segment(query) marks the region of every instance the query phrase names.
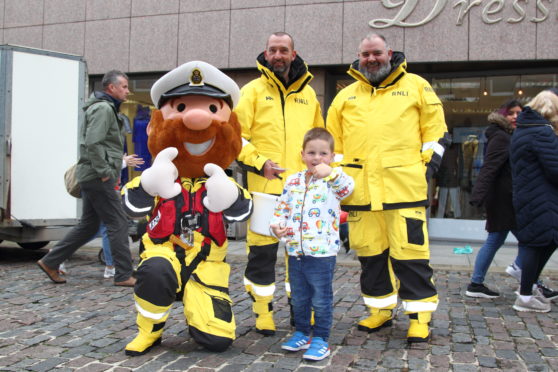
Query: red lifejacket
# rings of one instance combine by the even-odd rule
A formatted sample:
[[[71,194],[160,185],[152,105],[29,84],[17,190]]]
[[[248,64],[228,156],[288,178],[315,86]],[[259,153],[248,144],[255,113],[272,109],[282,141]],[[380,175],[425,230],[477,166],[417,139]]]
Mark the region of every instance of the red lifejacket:
[[[197,216],[197,223],[194,230],[200,233],[205,237],[210,239],[220,246],[225,242],[227,237],[222,212],[216,213],[210,211],[203,205],[202,201],[206,194],[205,181],[207,180],[206,179],[182,179],[182,193],[171,199],[166,199],[160,198],[152,212],[150,221],[147,227],[147,233],[154,243],[167,241],[170,237],[173,234],[179,237],[182,231],[181,223],[183,223],[192,216]],[[190,187],[190,189],[194,189],[200,184],[196,191],[192,192],[185,188],[185,185]]]

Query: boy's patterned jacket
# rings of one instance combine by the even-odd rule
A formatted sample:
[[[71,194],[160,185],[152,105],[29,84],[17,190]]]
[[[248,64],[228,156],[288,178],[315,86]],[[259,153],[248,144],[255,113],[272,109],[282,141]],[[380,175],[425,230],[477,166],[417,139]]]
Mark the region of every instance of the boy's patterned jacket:
[[[340,201],[351,193],[354,187],[354,182],[352,178],[344,173],[341,168],[335,167],[329,176],[322,179],[312,179],[306,184],[306,170],[299,172],[288,177],[282,194],[277,203],[271,224],[281,224],[287,227],[286,244],[288,254],[292,256],[309,255],[320,257],[331,256],[336,256],[340,246],[339,229],[340,207]]]

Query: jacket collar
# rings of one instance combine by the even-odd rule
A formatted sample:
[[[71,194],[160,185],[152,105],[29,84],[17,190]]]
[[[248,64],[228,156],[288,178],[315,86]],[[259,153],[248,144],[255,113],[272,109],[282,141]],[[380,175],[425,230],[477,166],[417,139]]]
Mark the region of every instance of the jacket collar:
[[[358,81],[377,89],[384,89],[394,84],[402,77],[407,73],[407,65],[405,57],[402,52],[394,51],[391,60],[392,69],[390,73],[387,78],[383,80],[380,84],[373,84],[358,70],[359,64],[359,59],[355,60],[351,65],[347,73]]]
[[[488,119],[487,119],[490,124],[493,124],[499,127],[508,133],[512,133],[513,129],[512,125],[504,116],[497,112],[493,112],[488,115]]]
[[[262,73],[262,77],[269,81],[274,82],[283,92],[292,91],[298,92],[303,89],[308,82],[312,80],[313,76],[308,70],[306,63],[297,54],[293,61],[292,61],[289,73],[289,83],[284,82],[284,80],[275,74],[270,68],[264,57],[263,51],[257,58],[257,68]]]
[[[121,101],[117,99],[105,92],[101,91],[95,91],[94,94],[95,97],[101,100],[104,100],[112,103],[116,109],[117,113],[118,112],[122,101]]]
[[[517,121],[517,127],[524,126],[522,127],[531,126],[540,126],[551,125],[550,121],[544,118],[540,113],[533,109],[529,106],[525,106],[522,111],[518,116]]]

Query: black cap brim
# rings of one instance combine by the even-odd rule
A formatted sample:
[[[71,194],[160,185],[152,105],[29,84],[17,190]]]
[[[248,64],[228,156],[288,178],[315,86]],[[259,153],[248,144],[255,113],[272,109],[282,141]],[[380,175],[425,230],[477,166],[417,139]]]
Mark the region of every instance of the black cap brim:
[[[232,108],[232,100],[230,96],[219,89],[208,84],[192,86],[189,84],[184,84],[169,91],[161,95],[158,104],[158,109],[170,98],[188,95],[202,95],[222,99]]]

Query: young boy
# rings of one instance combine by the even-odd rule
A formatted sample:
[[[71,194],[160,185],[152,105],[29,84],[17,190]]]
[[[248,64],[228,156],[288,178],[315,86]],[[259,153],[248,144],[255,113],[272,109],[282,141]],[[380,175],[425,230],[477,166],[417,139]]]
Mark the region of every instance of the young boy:
[[[296,331],[288,341],[282,344],[282,349],[292,351],[308,349],[303,356],[305,360],[321,360],[331,354],[327,341],[332,323],[333,292],[332,284],[337,253],[341,244],[339,234],[340,200],[352,193],[354,185],[353,179],[345,174],[339,167],[333,168],[329,165],[333,160],[334,140],[330,133],[322,128],[314,128],[306,133],[303,142],[302,158],[308,169],[292,175],[286,181],[284,190],[277,204],[270,226],[273,233],[279,238],[285,239],[288,256],[288,271]],[[315,321],[312,329],[310,319],[313,308]],[[313,338],[309,337],[313,328]]]

